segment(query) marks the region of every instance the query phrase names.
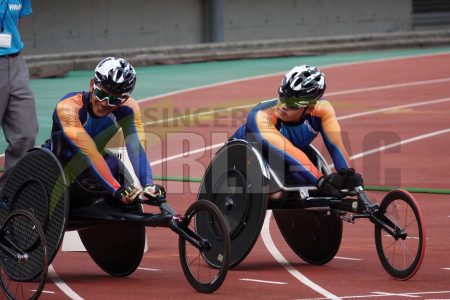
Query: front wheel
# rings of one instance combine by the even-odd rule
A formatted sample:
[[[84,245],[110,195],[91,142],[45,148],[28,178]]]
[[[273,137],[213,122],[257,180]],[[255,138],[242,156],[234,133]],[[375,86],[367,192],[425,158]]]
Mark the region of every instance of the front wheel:
[[[217,207],[209,201],[200,200],[193,203],[187,210],[181,225],[184,231],[193,233],[205,243],[209,245],[206,249],[202,250],[194,246],[180,235],[179,242],[179,252],[181,265],[186,278],[193,288],[202,293],[211,293],[218,289],[222,284],[228,272],[230,256],[230,240],[228,227],[226,226],[223,215]],[[199,219],[206,220],[209,225],[197,229],[195,225]]]
[[[19,300],[37,299],[41,293],[44,287],[48,268],[48,257],[46,237],[42,228],[38,220],[30,212],[23,210],[15,210],[6,217],[0,229],[0,278],[1,286],[8,299]]]
[[[403,190],[395,190],[387,194],[380,204],[378,216],[388,227],[391,231],[399,233],[399,237],[395,238],[380,226],[375,226],[375,242],[378,255],[383,267],[390,275],[399,280],[406,280],[414,276],[420,267],[425,253],[425,242],[426,238],[424,222],[421,212],[414,197],[409,193]]]

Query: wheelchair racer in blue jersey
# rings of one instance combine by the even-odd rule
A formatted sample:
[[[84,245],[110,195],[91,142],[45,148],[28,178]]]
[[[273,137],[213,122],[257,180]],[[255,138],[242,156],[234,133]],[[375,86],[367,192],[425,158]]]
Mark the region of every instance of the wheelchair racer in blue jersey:
[[[94,77],[91,81],[88,92],[73,92],[66,95],[59,101],[54,111],[52,131],[50,142],[44,145],[52,150],[75,178],[86,176],[94,178],[117,199],[126,204],[132,203],[142,192],[150,198],[165,193],[163,187],[152,183],[152,170],[145,151],[145,136],[139,107],[135,99],[130,96],[135,87],[136,81],[136,71],[124,58],[106,57],[96,66]],[[126,148],[135,173],[141,184],[144,191],[130,184],[123,186],[118,182],[117,175],[118,162],[116,157],[105,153],[105,146],[120,129],[123,131]]]
[[[306,184],[317,185],[319,194],[330,196],[342,196],[341,190],[363,185],[361,176],[350,167],[350,159],[342,141],[340,125],[337,120],[335,112],[330,102],[321,99],[326,89],[325,76],[317,67],[307,65],[295,66],[284,76],[278,90],[278,99],[265,101],[255,106],[248,115],[246,123],[235,132],[231,139],[242,139],[257,143],[261,146],[266,158],[270,157],[269,165],[286,165],[288,176],[293,179],[299,184]],[[308,146],[320,133],[337,171],[339,172],[324,176],[311,161],[305,152]]]

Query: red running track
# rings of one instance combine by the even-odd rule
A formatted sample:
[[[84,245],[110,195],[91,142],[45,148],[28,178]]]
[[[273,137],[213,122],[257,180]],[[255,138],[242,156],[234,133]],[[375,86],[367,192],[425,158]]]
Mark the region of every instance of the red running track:
[[[447,188],[450,181],[450,170],[447,157],[450,144],[450,131],[441,131],[450,128],[450,70],[448,66],[450,54],[434,55],[322,68],[327,74],[328,88],[325,98],[334,103],[350,154],[355,156],[354,166],[363,173],[367,185],[393,185],[435,188]],[[291,275],[273,257],[260,238],[246,260],[230,272],[223,286],[213,295],[197,294],[185,280],[178,260],[177,237],[170,230],[162,228],[147,228],[150,251],[146,253],[139,269],[127,278],[112,278],[99,269],[85,252],[59,252],[52,265],[60,280],[69,287],[73,298],[96,299],[192,299],[239,299],[243,298],[280,299],[308,299],[325,297]],[[348,299],[398,299],[412,297],[423,299],[449,299],[450,293],[450,195],[415,194],[424,214],[428,237],[426,255],[421,268],[415,277],[405,282],[394,280],[382,269],[376,253],[373,235],[373,225],[363,219],[354,224],[345,224],[342,244],[336,258],[324,266],[309,265],[297,257],[284,242],[272,218],[270,222],[270,234],[275,246],[287,260],[290,266],[332,295]],[[147,121],[163,120],[168,107],[191,113],[199,113],[189,120],[175,120],[147,126],[149,142],[149,156],[153,162],[187,151],[200,149],[198,153],[175,159],[154,166],[154,173],[163,175],[201,177],[214,152],[200,150],[207,146],[223,142],[244,120],[246,108],[223,111],[227,107],[251,105],[260,100],[274,97],[280,79],[278,75],[203,88],[155,99],[142,105]],[[181,213],[196,198],[198,183],[163,182],[168,188],[171,205]],[[41,299],[70,299],[50,278]],[[410,141],[404,145],[361,157],[356,155],[395,143]],[[379,202],[385,194],[372,192],[370,196]],[[378,109],[387,109],[382,112],[359,115]],[[320,138],[316,145],[323,150]]]

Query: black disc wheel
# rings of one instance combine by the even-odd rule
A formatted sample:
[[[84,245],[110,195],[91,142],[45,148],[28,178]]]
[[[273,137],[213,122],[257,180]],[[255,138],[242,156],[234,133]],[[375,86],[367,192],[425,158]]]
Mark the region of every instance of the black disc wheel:
[[[218,289],[222,284],[228,272],[230,257],[230,243],[229,230],[219,209],[213,203],[203,200],[199,200],[191,205],[187,210],[180,226],[189,236],[196,236],[194,239],[202,245],[200,249],[192,244],[180,235],[179,242],[179,248],[180,260],[184,274],[193,288],[202,293],[211,293]],[[196,225],[200,219],[202,225],[206,221],[210,226],[196,227]]]
[[[423,218],[419,208],[413,196],[407,192],[402,190],[396,190],[387,194],[380,204],[378,216],[388,227],[387,230],[379,226],[375,226],[375,242],[378,255],[384,269],[393,277],[400,280],[406,280],[414,276],[420,267],[425,253],[425,242],[426,238]],[[389,234],[388,230],[392,232],[396,235]]]
[[[302,259],[310,264],[321,265],[325,264],[332,260],[338,251],[341,243],[343,228],[342,221],[337,215],[319,211],[313,211],[293,209],[272,210],[280,231],[291,249]]]
[[[264,220],[267,208],[268,198],[267,194],[268,190],[268,183],[267,179],[263,174],[263,166],[257,151],[251,147],[248,143],[236,140],[228,143],[219,150],[205,173],[197,199],[205,199],[215,204],[219,209],[225,218],[230,229],[231,251],[230,268],[237,266],[248,256],[259,236]],[[197,223],[197,228],[209,227],[208,223]]]
[[[37,299],[43,290],[48,270],[48,253],[46,239],[44,232],[38,220],[30,212],[23,210],[15,210],[6,217],[0,229],[0,257],[1,263],[0,278],[1,286],[6,296],[11,300],[32,299]]]

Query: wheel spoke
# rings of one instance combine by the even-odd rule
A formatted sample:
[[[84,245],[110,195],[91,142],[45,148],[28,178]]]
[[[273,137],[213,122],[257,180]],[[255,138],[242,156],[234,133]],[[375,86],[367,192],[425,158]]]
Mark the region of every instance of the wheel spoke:
[[[422,223],[418,207],[410,194],[401,190],[397,190],[387,194],[380,204],[381,217],[386,219],[386,223],[392,222],[390,227],[395,232],[402,233],[397,240],[380,227],[376,228],[375,233],[375,239],[378,255],[383,266],[387,272],[396,278],[404,280],[411,278],[417,271],[422,261],[424,250],[424,233],[422,230]]]

